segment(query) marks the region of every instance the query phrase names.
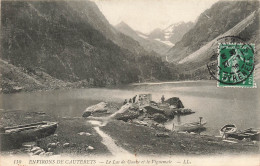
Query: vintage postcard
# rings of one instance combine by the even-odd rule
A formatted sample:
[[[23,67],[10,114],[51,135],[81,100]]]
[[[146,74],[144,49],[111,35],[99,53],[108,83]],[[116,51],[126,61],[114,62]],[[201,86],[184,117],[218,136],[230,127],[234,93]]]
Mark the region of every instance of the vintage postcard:
[[[0,66],[0,166],[162,166],[259,166],[260,108],[260,95],[259,91],[260,75],[259,56],[260,40],[259,15],[260,9],[258,0],[124,0],[1,0],[1,43]]]

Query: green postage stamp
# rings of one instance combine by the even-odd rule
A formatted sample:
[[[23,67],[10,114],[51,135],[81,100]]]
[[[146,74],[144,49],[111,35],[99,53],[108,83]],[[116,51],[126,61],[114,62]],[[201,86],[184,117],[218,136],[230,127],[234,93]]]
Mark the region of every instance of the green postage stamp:
[[[239,87],[252,88],[256,87],[254,80],[254,55],[255,45],[253,44],[248,44],[224,43],[220,43],[218,49],[219,53],[218,60],[218,87]]]

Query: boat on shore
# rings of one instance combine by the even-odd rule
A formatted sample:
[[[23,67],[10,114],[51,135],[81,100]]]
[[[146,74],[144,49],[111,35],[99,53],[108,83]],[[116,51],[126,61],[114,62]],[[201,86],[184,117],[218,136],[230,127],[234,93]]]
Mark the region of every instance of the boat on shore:
[[[250,128],[245,130],[239,131],[237,131],[234,133],[229,134],[228,137],[234,138],[239,140],[248,139],[255,141],[259,141],[260,139],[260,131],[252,128]]]
[[[174,130],[177,131],[184,131],[191,132],[202,131],[206,129],[205,127],[206,121],[202,122],[197,122],[187,123],[179,125],[174,126]]]
[[[235,124],[227,124],[225,125],[221,128],[219,132],[220,132],[220,136],[225,137],[227,137],[231,134],[235,133],[237,130],[237,128]]]
[[[1,127],[0,132],[1,150],[6,150],[16,148],[18,148],[23,144],[21,143],[35,141],[38,139],[46,137],[51,135],[54,134],[57,128],[58,124],[57,122],[52,122],[45,121],[41,122],[22,125],[21,125],[9,127]]]

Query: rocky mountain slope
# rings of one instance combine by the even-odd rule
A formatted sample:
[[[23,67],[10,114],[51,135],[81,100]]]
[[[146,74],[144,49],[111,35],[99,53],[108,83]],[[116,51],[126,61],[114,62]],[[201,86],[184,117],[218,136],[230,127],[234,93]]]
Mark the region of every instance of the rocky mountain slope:
[[[150,52],[153,51],[161,55],[162,55],[167,52],[170,48],[170,46],[161,42],[151,39],[150,39],[146,36],[140,33],[138,33],[135,31],[125,23],[123,22],[122,22],[115,26],[117,30],[130,37],[139,42],[141,46],[145,49]]]
[[[148,34],[147,36],[151,39],[159,39],[163,41],[165,40],[165,34],[163,30],[159,28],[157,28],[155,29]]]
[[[190,22],[184,23],[186,22],[177,22],[179,23],[172,24],[167,27],[164,29],[162,29],[158,28],[154,30],[147,35],[146,34],[147,38],[155,40],[166,43],[171,46],[173,46],[176,42],[180,41],[185,33],[186,33],[193,27],[194,23]]]
[[[93,2],[85,1],[3,1],[1,4],[1,37],[2,41],[1,50],[1,59],[11,65],[4,65],[4,69],[11,66],[18,67],[21,72],[29,70],[31,74],[39,71],[47,74],[54,79],[61,80],[64,82],[76,82],[84,80],[86,85],[100,86],[104,86],[129,83],[146,80],[164,80],[173,79],[175,74],[172,69],[172,66],[162,61],[159,57],[153,56],[156,53],[149,53],[142,48],[138,42],[119,32],[111,26]],[[8,74],[3,74],[1,69],[2,78],[1,80],[17,81],[16,77],[7,79],[4,77]]]
[[[259,73],[259,65],[257,65],[259,62],[260,58],[259,54],[260,38],[259,19],[260,11],[259,9],[255,11],[254,11],[229,30],[219,35],[212,40],[207,43],[197,50],[185,57],[179,61],[178,60],[179,66],[181,71],[183,71],[181,75],[182,79],[210,79],[210,75],[206,66],[208,63],[215,62],[217,63],[217,51],[218,43],[221,42],[225,42],[225,40],[217,40],[226,36],[238,36],[243,39],[245,43],[255,44],[255,49],[256,47],[254,58],[255,56],[256,72],[257,73]],[[230,41],[229,38],[228,41]]]
[[[91,1],[86,1],[82,2],[78,1],[66,1],[67,5],[72,8],[72,9],[78,13],[77,17],[81,17],[82,19],[87,20],[90,25],[95,29],[102,33],[105,37],[114,42],[114,43],[122,48],[126,49],[135,54],[143,54],[144,50],[142,46],[136,41],[131,38],[128,37],[118,31],[112,26],[110,25],[108,21],[105,17],[101,12],[95,3]]]
[[[170,42],[174,44],[182,39],[183,35],[186,33],[193,27],[194,23],[192,22],[186,22],[188,23],[182,22],[178,22],[180,23],[173,24],[169,26],[163,30],[165,35],[165,39],[170,41]]]
[[[39,71],[34,71],[24,70],[24,68],[18,67],[15,66],[5,61],[0,59],[0,66],[1,76],[0,74],[1,82],[1,90],[5,93],[9,93],[21,91],[23,90],[28,91],[44,89],[54,89],[62,87],[67,87],[73,85],[68,82],[64,83],[66,82],[59,80],[52,77],[48,74],[44,72],[37,70]]]
[[[177,42],[175,46],[169,50],[166,54],[168,61],[179,62],[183,62],[182,60],[188,56],[201,48],[220,35],[224,34],[256,10],[259,8],[259,1],[221,1],[216,3],[209,9],[204,12],[200,15],[196,24],[191,30],[184,35],[181,41]],[[259,28],[254,28],[254,31],[258,29]]]
[[[197,62],[203,61],[208,62],[210,59],[213,54],[214,56],[214,50],[216,53],[216,48],[217,50],[219,40],[217,40],[226,36],[238,36],[252,42],[249,43],[254,43],[259,44],[257,40],[260,40],[258,39],[254,40],[249,37],[255,37],[260,34],[258,34],[255,36],[251,34],[254,32],[258,33],[257,32],[255,28],[257,28],[257,24],[259,23],[259,11],[255,11],[252,13],[251,14],[225,33],[218,36],[214,39],[209,42],[205,45],[200,48],[200,49],[189,55],[180,61],[178,62],[181,64],[194,62],[199,61]],[[249,28],[250,30],[250,31],[248,30]]]

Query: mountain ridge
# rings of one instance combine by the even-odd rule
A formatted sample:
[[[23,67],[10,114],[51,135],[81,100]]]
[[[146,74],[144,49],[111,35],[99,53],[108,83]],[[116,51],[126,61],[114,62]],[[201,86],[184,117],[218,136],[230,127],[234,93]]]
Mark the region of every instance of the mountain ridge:
[[[225,33],[221,34],[214,39],[209,42],[196,51],[191,54],[187,56],[183,59],[179,61],[179,66],[178,64],[180,70],[183,71],[181,75],[184,77],[182,78],[191,79],[209,79],[211,78],[208,71],[207,66],[207,64],[214,62],[216,65],[217,63],[217,52],[218,44],[221,40],[217,40],[227,36],[237,36],[244,40],[245,43],[251,43],[255,44],[255,48],[256,48],[254,57],[255,59],[255,65],[258,66],[260,58],[259,54],[260,48],[259,49],[260,43],[260,39],[259,19],[260,11],[259,9],[253,12],[233,27],[227,31]],[[258,68],[256,68],[256,73],[259,73]]]
[[[227,2],[223,1],[220,1],[214,4],[213,4],[211,8],[206,10],[202,13],[200,15],[196,23],[193,28],[188,31],[183,37],[181,41],[177,42],[174,47],[173,47],[165,54],[168,60],[172,62],[177,62],[196,51],[207,43],[215,38],[220,34],[222,34],[229,30],[246,17],[253,11],[257,10],[259,7],[259,1],[238,1],[234,2],[228,1]]]
[[[165,39],[169,40],[171,43],[175,44],[182,39],[183,35],[191,29],[194,25],[194,23],[190,21],[191,22],[187,22],[181,21],[183,22],[177,22],[179,23],[169,25],[168,27],[163,30],[165,34]]]
[[[170,45],[169,47],[168,45],[152,39],[150,39],[144,35],[139,33],[132,29],[129,25],[122,21],[123,22],[121,22],[115,26],[116,29],[122,33],[130,37],[139,42],[139,43],[146,51],[151,52],[156,52],[158,54],[162,55],[170,49]]]
[[[148,34],[146,34],[147,38],[155,40],[166,43],[171,46],[174,46],[174,44],[182,39],[183,35],[187,32],[193,27],[194,23],[192,22],[186,22],[182,21],[172,24],[168,25],[167,27],[163,29],[157,28],[152,31]]]
[[[21,69],[20,71],[30,71],[33,73],[39,71],[46,73],[55,79],[65,82],[77,82],[85,79],[85,86],[106,86],[130,83],[147,80],[168,80],[174,78],[174,74],[172,69],[172,65],[163,62],[161,58],[155,56],[157,53],[149,53],[142,48],[138,42],[123,34],[114,29],[108,22],[103,15],[100,11],[91,11],[98,7],[93,7],[94,3],[88,3],[88,1],[5,1],[1,1],[1,29],[1,37],[2,41],[1,46],[1,59]],[[105,28],[107,32],[102,29],[101,25],[110,26]],[[89,6],[90,10],[84,10]],[[5,67],[10,67],[10,65],[5,65]],[[3,85],[3,81],[1,81],[1,86]]]

